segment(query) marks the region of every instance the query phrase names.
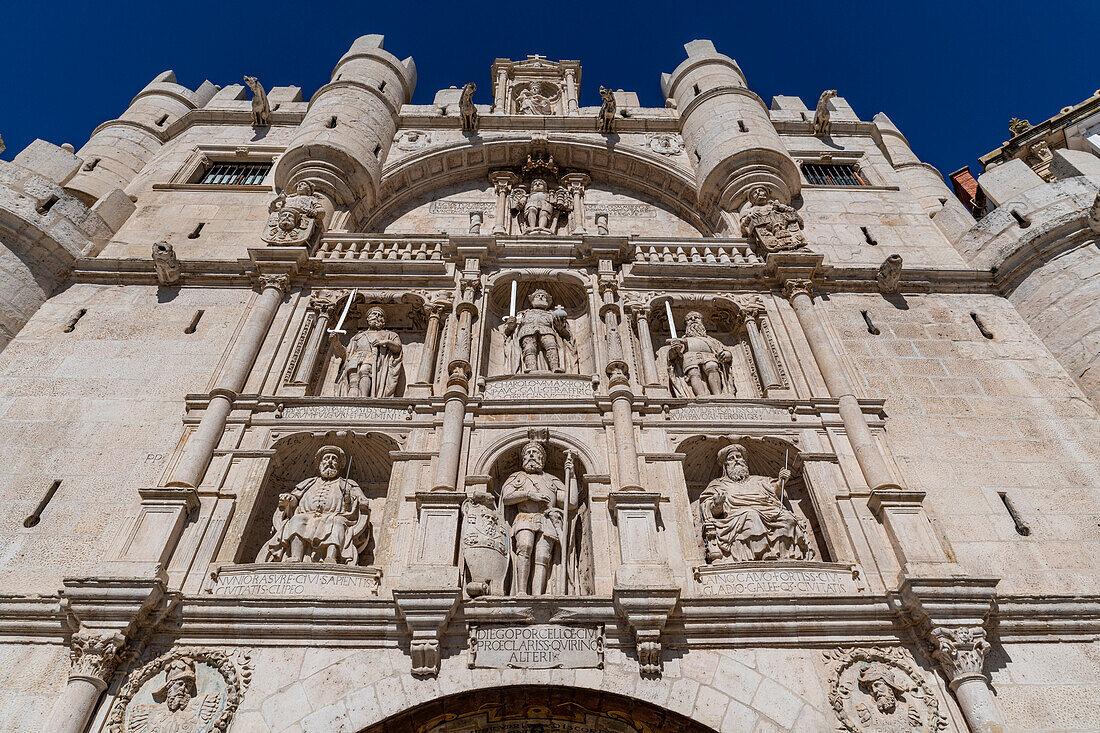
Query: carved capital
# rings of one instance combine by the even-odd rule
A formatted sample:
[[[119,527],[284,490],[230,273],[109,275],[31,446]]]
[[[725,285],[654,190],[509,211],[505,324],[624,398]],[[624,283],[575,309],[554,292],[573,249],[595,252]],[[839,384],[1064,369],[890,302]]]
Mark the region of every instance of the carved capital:
[[[103,633],[77,632],[72,635],[70,653],[71,670],[69,676],[87,678],[107,685],[120,661],[122,649],[126,643],[126,637],[120,633]]]
[[[331,291],[323,291],[310,297],[309,308],[319,314],[331,318],[334,312],[337,299]]]
[[[513,173],[509,171],[497,171],[489,174],[489,181],[494,187],[495,193],[499,195],[509,193],[514,185],[518,182],[518,177]]]
[[[285,295],[289,289],[290,277],[286,274],[260,274],[257,279],[262,291],[271,288],[279,291],[281,295]]]
[[[793,278],[783,282],[783,291],[784,297],[790,300],[799,295],[806,295],[812,298],[812,283],[811,279]]]
[[[980,626],[964,626],[962,627],[933,627],[930,633],[933,644],[933,656],[947,675],[952,685],[971,677],[983,676],[984,658],[992,646],[986,639],[986,630]]]

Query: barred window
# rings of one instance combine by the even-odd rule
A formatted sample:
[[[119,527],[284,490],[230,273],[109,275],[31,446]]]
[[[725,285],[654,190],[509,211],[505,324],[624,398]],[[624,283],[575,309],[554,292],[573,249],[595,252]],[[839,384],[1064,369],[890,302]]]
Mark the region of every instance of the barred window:
[[[817,164],[805,163],[802,167],[808,182],[813,185],[836,186],[862,186],[867,185],[853,165],[843,164]]]
[[[264,179],[272,167],[272,163],[215,163],[207,170],[203,174],[199,181],[200,184],[211,185],[224,185],[257,186],[262,185]]]

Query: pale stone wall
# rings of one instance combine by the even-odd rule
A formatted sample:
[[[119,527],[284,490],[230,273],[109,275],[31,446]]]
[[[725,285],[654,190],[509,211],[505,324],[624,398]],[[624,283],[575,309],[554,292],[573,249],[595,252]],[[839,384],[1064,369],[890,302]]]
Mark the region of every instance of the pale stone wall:
[[[1007,643],[990,660],[991,675],[998,692],[998,698],[1008,720],[1018,721],[1011,729],[1022,733],[1034,731],[1084,732],[1100,729],[1100,649],[1095,642],[1078,644],[1051,642]]]
[[[6,730],[15,733],[33,733],[46,730],[47,719],[56,699],[58,689],[62,688],[69,673],[69,656],[67,648],[58,643],[33,643],[29,644],[0,644],[0,722]]]

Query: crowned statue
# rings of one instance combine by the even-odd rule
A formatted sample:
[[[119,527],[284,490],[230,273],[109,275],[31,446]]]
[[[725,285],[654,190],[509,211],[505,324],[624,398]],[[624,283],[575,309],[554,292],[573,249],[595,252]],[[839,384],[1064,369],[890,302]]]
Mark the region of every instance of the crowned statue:
[[[321,229],[325,213],[320,197],[315,194],[312,185],[306,181],[300,181],[296,185],[292,194],[288,196],[282,192],[269,204],[269,214],[262,239],[269,244],[287,246],[308,244]]]
[[[666,366],[664,370],[668,373],[670,390],[675,397],[694,398],[724,395],[735,395],[736,391],[731,368],[733,357],[731,349],[717,339],[707,334],[702,314],[692,310],[685,316],[685,327],[683,335],[669,340],[668,344],[659,351],[658,361]]]
[[[504,334],[506,341],[507,366],[510,373],[529,373],[541,371],[560,373],[577,373],[576,349],[567,319],[566,311],[560,306],[552,307],[549,293],[542,288],[532,291],[528,297],[531,307],[504,319]]]
[[[401,338],[394,332],[386,329],[385,313],[379,306],[373,306],[366,312],[367,327],[354,335],[345,347],[334,332],[330,334],[330,341],[335,354],[342,359],[342,364],[335,386],[336,397],[387,398],[397,396],[404,376]]]
[[[216,694],[197,695],[195,661],[184,657],[171,661],[165,668],[165,682],[151,693],[155,704],[135,705],[129,716],[126,728],[126,733],[196,733],[209,730],[221,709],[221,697]]]
[[[326,445],[317,451],[319,475],[304,480],[289,492],[280,494],[277,509],[273,518],[274,534],[261,551],[258,562],[318,562],[357,565],[370,540],[369,510],[367,498],[357,483],[343,473],[346,460],[344,451],[336,445]]]
[[[804,223],[802,218],[794,208],[773,198],[765,187],[757,186],[749,192],[748,201],[740,216],[741,226],[745,236],[756,241],[767,254],[781,251],[797,249],[807,245],[803,229]]]
[[[782,494],[792,472],[785,468],[780,471],[778,479],[752,474],[746,461],[744,446],[734,443],[720,450],[717,458],[723,474],[709,483],[700,496],[699,501],[708,561],[811,560],[814,554],[810,547],[806,523],[783,505]]]
[[[552,234],[557,231],[563,215],[567,215],[573,209],[572,198],[563,186],[550,187],[544,178],[536,178],[531,181],[530,190],[523,186],[516,186],[510,193],[511,209],[517,213],[521,234]]]

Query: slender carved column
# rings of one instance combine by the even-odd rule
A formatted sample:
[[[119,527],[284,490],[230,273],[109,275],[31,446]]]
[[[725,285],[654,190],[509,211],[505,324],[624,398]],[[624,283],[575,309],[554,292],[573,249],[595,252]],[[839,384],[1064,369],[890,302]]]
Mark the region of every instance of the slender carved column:
[[[585,224],[586,219],[584,207],[584,193],[591,180],[586,174],[568,174],[561,179],[565,183],[573,198],[573,210],[571,216],[572,234],[587,234]]]
[[[764,340],[760,327],[760,322],[765,312],[762,305],[754,303],[742,305],[740,312],[743,317],[750,347],[760,380],[764,395],[767,396],[769,390],[778,389],[782,386],[770,352]]]
[[[83,733],[90,719],[101,694],[107,687],[120,660],[120,651],[127,641],[122,633],[97,633],[79,632],[72,635],[70,654],[71,669],[66,687],[56,702],[48,722],[44,729],[56,733]]]
[[[289,277],[284,274],[261,275],[259,279],[262,290],[229,358],[225,373],[211,392],[212,396],[198,427],[190,437],[185,451],[168,482],[168,486],[197,487],[209,464],[214,450],[221,437],[236,394],[242,389],[277,310],[289,286]]]
[[[579,115],[578,95],[574,71],[571,69],[567,69],[564,74],[565,88],[565,94],[567,106],[567,115]]]
[[[976,733],[1003,733],[1004,723],[986,676],[983,672],[984,659],[991,647],[986,638],[985,628],[979,626],[965,627],[934,627],[931,631],[934,648],[933,655],[944,671],[970,729]]]
[[[469,394],[469,381],[471,373],[472,321],[478,310],[474,302],[479,284],[479,277],[464,275],[461,283],[462,297],[456,308],[458,319],[454,351],[448,369],[448,378],[445,396],[446,401],[438,457],[433,484],[433,491],[454,491],[457,481],[466,400]]]
[[[495,106],[495,111],[503,114],[507,112],[507,95],[508,87],[507,70],[502,67],[498,72],[496,81]]]
[[[439,303],[431,303],[426,305],[426,309],[428,316],[424,346],[416,378],[416,384],[427,384],[431,382],[436,350],[440,331],[441,317],[445,307]]]
[[[806,279],[788,279],[784,284],[784,294],[791,303],[831,396],[838,399],[840,416],[858,463],[871,490],[897,487],[875,443],[862,411],[821,321],[814,307],[811,292],[811,281]]]
[[[634,397],[629,384],[629,369],[624,357],[620,335],[618,331],[618,306],[615,302],[616,283],[611,275],[601,275],[599,284],[604,303],[600,310],[606,331],[608,358],[606,370],[609,380],[609,394],[611,398],[613,422],[617,448],[617,462],[622,491],[642,491],[638,465],[638,458],[633,425],[632,403]]]
[[[335,307],[335,303],[330,293],[324,292],[311,298],[310,309],[317,313],[317,318],[306,345],[302,362],[298,369],[298,380],[307,384],[311,381],[320,354],[322,339],[326,331]]]
[[[642,370],[644,384],[648,386],[657,384],[658,380],[654,349],[649,324],[649,309],[648,304],[632,304],[629,308],[636,319]]]
[[[519,179],[513,174],[506,171],[499,171],[490,174],[489,179],[494,188],[496,196],[496,218],[491,234],[500,235],[508,234],[508,194]]]

